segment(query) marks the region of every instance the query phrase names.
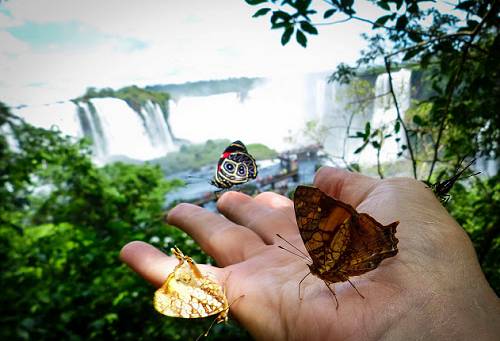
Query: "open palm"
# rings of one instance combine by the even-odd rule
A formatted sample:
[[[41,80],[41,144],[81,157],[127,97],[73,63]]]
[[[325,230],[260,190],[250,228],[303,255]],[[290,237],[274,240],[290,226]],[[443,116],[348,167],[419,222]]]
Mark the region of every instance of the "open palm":
[[[459,328],[443,328],[450,322],[449,311],[469,311],[481,321],[499,318],[480,309],[486,301],[494,299],[498,313],[498,300],[488,285],[478,265],[474,251],[467,236],[435,198],[432,192],[421,183],[410,179],[398,179],[378,180],[332,168],[323,168],[317,173],[314,184],[327,194],[350,204],[360,212],[368,213],[384,225],[399,220],[397,232],[399,253],[394,257],[384,260],[378,268],[351,280],[365,297],[364,300],[347,282],[334,284],[339,304],[338,310],[329,290],[319,278],[310,275],[301,285],[301,300],[299,296],[299,282],[309,271],[305,261],[281,249],[277,245],[292,249],[275,235],[280,233],[287,241],[306,252],[298,231],[292,201],[278,194],[267,192],[253,198],[238,192],[228,192],[218,200],[220,215],[190,204],[180,204],[169,213],[168,222],[181,228],[193,237],[209,255],[216,260],[220,268],[201,264],[202,270],[214,273],[225,284],[229,303],[244,295],[231,306],[232,315],[257,339],[288,340],[352,340],[428,338],[452,339],[455,333],[464,338],[464,331]],[[142,242],[132,242],[123,247],[121,258],[154,285],[160,286],[176,264],[177,260]],[[482,328],[468,329],[476,338]],[[477,302],[476,306],[467,304],[471,298]],[[468,318],[469,325],[475,322]]]

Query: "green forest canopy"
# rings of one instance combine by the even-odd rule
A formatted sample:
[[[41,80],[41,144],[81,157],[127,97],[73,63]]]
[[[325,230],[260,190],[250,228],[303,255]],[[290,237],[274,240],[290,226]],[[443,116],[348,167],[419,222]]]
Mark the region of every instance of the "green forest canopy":
[[[218,140],[209,140],[202,144],[188,144],[182,145],[179,151],[169,153],[165,157],[151,161],[154,164],[159,164],[166,175],[170,175],[177,172],[189,170],[195,170],[199,169],[203,166],[211,165],[215,165],[219,158],[222,152],[232,141],[225,139]],[[262,144],[248,144],[246,146],[249,153],[257,160],[273,159],[277,157],[278,153],[275,151]]]
[[[5,105],[0,103],[0,209],[0,259],[3,265],[0,280],[3,291],[0,301],[0,339],[66,339],[70,340],[115,339],[127,340],[150,339],[194,339],[205,330],[206,325],[162,317],[152,310],[151,298],[154,289],[118,261],[120,247],[132,240],[144,240],[158,247],[170,247],[174,243],[199,262],[208,261],[189,237],[162,222],[164,198],[179,182],[165,180],[160,168],[152,165],[129,165],[118,163],[99,168],[91,163],[89,145],[84,141],[75,141],[58,133],[33,127],[14,117]],[[439,166],[445,176],[451,174],[458,162],[465,156],[498,156],[499,141],[498,112],[500,96],[499,68],[498,1],[461,1],[456,7],[460,17],[421,8],[423,1],[409,0],[381,0],[375,3],[387,13],[372,23],[374,35],[366,35],[371,44],[355,67],[386,59],[385,67],[392,71],[392,64],[405,59],[428,71],[436,94],[425,100],[428,110],[419,111],[418,118],[411,121],[399,120],[392,129],[405,129],[414,155],[413,165],[424,178],[435,181],[437,177],[433,170]],[[467,184],[459,184],[453,188],[449,210],[472,238],[482,266],[492,287],[500,294],[500,183],[497,175],[491,178],[475,177]],[[267,1],[246,0],[261,7],[255,15],[271,15],[271,25],[283,32],[282,43],[287,44],[293,33],[300,45],[307,45],[307,35],[316,34],[310,11],[311,1],[288,1],[290,13],[280,7],[266,10]],[[355,5],[360,2],[331,0],[331,7],[318,15],[332,21],[336,14],[347,20],[362,20],[356,16]],[[210,336],[215,339],[237,339],[249,336],[234,326],[217,326]],[[331,79],[347,82],[356,69],[343,64]],[[14,137],[18,144],[15,149],[7,143],[7,135]],[[371,133],[365,138],[372,143]],[[426,18],[431,27],[423,25]]]

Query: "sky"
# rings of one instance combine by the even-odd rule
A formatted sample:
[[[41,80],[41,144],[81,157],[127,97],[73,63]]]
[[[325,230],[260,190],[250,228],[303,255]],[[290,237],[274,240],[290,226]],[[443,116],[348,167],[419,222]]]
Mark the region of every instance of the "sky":
[[[281,31],[271,30],[268,17],[251,18],[258,7],[249,6],[244,0],[105,0],[9,0],[0,2],[0,100],[11,106],[44,104],[67,100],[82,95],[87,87],[105,87],[118,88],[134,84],[140,86],[245,76],[251,77],[306,73],[307,72],[333,70],[338,63],[355,61],[365,43],[360,37],[361,33],[370,29],[370,25],[358,22],[318,27],[320,34],[310,38],[306,50],[293,41],[284,47],[280,44]],[[361,10],[365,16],[376,17],[378,13],[363,0]]]

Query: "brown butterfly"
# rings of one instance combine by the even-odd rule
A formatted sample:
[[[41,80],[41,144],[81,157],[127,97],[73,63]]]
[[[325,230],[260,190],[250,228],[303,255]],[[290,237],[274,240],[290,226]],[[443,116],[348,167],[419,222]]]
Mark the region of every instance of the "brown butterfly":
[[[214,322],[219,323],[228,320],[229,305],[224,291],[220,285],[214,280],[202,274],[192,258],[185,255],[176,247],[171,250],[174,256],[178,259],[179,263],[169,275],[163,285],[154,293],[154,306],[156,310],[162,314],[173,317],[190,318],[199,318],[219,314]]]
[[[395,236],[397,226],[400,222],[394,222],[386,226],[382,225],[369,215],[364,213],[359,213],[351,206],[327,195],[317,188],[306,186],[298,186],[294,195],[294,206],[299,232],[312,261],[309,266],[310,272],[306,276],[312,274],[323,280],[334,297],[338,308],[338,301],[334,291],[329,285],[338,282],[348,281],[362,298],[363,297],[349,279],[350,276],[357,276],[375,269],[383,259],[397,255],[397,246],[398,240]],[[304,277],[299,284],[299,296],[300,294],[300,283],[306,278]]]

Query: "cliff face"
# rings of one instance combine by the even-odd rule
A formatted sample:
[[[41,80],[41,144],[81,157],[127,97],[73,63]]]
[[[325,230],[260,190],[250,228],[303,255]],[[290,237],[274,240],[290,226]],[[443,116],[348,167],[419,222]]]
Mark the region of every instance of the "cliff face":
[[[85,95],[71,101],[77,106],[77,113],[80,124],[82,135],[90,139],[93,144],[94,153],[98,161],[105,162],[109,160],[114,160],[118,157],[145,160],[160,157],[169,152],[177,149],[177,141],[173,135],[169,122],[169,106],[170,94],[153,92],[135,86],[131,86],[116,90],[107,88],[99,90],[92,88],[88,89]]]
[[[176,100],[182,97],[205,96],[215,95],[229,93],[238,93],[240,98],[244,99],[251,90],[263,84],[267,80],[264,78],[249,78],[243,77],[241,78],[232,78],[220,80],[210,80],[184,83],[180,84],[170,84],[147,86],[144,90],[160,93],[168,93],[172,99]]]
[[[238,78],[149,86],[142,88],[131,86],[115,90],[108,88],[101,89],[89,88],[83,96],[73,99],[75,120],[80,134],[92,140],[96,157],[105,161],[119,157],[140,160],[155,159],[175,150],[188,139],[195,141],[214,138],[232,138],[228,135],[248,140],[257,141],[281,150],[287,130],[297,132],[296,128],[304,125],[296,120],[310,121],[315,120],[338,131],[325,143],[335,150],[340,149],[345,131],[346,113],[345,104],[353,100],[348,91],[337,84],[328,83],[329,71],[288,79],[284,82],[262,78]],[[378,69],[359,73],[358,79],[366,81],[374,95],[381,83],[384,69]],[[411,72],[411,98],[423,96],[420,86],[424,79],[420,73]],[[366,115],[356,115],[353,128],[373,119],[377,103],[367,105]],[[221,125],[231,122],[245,122],[245,125],[233,124],[230,129],[220,129]],[[254,123],[258,125],[255,131],[246,127]],[[209,115],[208,123],[199,123]],[[261,111],[267,115],[259,119]],[[338,98],[345,91],[345,98]],[[291,112],[295,122],[291,124]],[[171,122],[176,125],[172,129]],[[394,71],[395,76],[400,71]]]

